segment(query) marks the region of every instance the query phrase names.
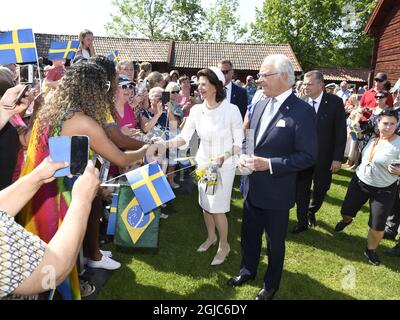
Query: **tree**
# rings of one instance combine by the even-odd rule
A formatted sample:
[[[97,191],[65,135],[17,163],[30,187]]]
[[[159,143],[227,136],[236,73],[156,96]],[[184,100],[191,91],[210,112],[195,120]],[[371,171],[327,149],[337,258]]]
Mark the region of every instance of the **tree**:
[[[257,10],[255,23],[251,26],[253,39],[258,42],[281,43],[289,43],[299,59],[302,67],[306,70],[314,66],[369,66],[372,47],[372,41],[362,32],[374,4],[377,0],[289,0],[285,1],[277,0],[265,0],[261,10]]]
[[[200,27],[204,22],[206,16],[204,11],[199,1],[197,0],[176,0],[172,2],[170,11],[170,15],[169,19],[171,28],[171,37],[175,40],[189,41],[190,40],[199,41],[204,39],[204,30]]]
[[[168,2],[161,0],[113,0],[112,4],[118,8],[118,15],[111,15],[113,21],[105,25],[108,34],[113,36],[128,37],[144,37],[152,39],[163,39],[166,35],[166,28],[169,22],[169,11]]]
[[[238,41],[241,38],[247,33],[248,29],[246,25],[242,26],[240,23],[240,18],[236,15],[238,6],[238,0],[215,0],[214,2],[208,10],[207,18],[206,35],[206,39],[210,41],[219,42],[233,41],[234,42]]]

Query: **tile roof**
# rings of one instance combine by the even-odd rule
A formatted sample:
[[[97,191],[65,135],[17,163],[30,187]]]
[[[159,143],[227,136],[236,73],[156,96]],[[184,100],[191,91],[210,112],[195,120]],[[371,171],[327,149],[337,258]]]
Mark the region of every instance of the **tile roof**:
[[[136,39],[105,37],[94,37],[94,42],[97,54],[108,55],[114,50],[118,50],[121,60],[158,62],[168,63],[171,67],[199,69],[217,64],[221,59],[227,59],[231,60],[236,70],[259,70],[261,64],[263,60],[267,55],[279,53],[287,55],[292,62],[296,72],[302,72],[302,69],[292,49],[289,44],[259,44],[227,43],[185,42],[180,41],[176,42],[165,40]],[[35,33],[35,36],[39,57],[47,58],[51,40],[76,40],[78,35],[63,35]],[[173,61],[170,61],[170,49],[172,44],[174,44]]]
[[[174,65],[178,68],[195,68],[199,69],[215,65],[222,59],[227,59],[231,60],[235,70],[259,70],[261,63],[267,55],[280,53],[288,56],[292,63],[296,72],[302,72],[302,69],[290,45],[286,44],[264,44],[222,43],[187,42],[181,42],[179,41],[175,43],[175,54]]]
[[[94,43],[97,55],[98,54],[106,56],[115,50],[119,51],[120,60],[142,61],[159,62],[168,62],[168,53],[169,41],[163,41],[143,39],[114,38],[110,37],[94,37]],[[43,57],[47,58],[51,40],[77,40],[78,36],[49,34],[44,34],[36,33],[35,35],[37,48],[39,57]]]
[[[320,71],[324,74],[325,81],[338,81],[359,82],[363,82],[367,83],[368,81],[370,70],[365,68],[351,68],[335,67],[330,68],[314,68]]]

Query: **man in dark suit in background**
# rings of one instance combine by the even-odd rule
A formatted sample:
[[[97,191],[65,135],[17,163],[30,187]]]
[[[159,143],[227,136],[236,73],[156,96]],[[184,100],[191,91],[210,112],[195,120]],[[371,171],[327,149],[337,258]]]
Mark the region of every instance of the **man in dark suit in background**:
[[[238,86],[232,82],[234,71],[232,62],[229,60],[223,60],[218,63],[218,67],[223,73],[225,77],[227,100],[238,107],[241,113],[243,120],[247,110],[248,102],[247,91],[243,88]]]
[[[317,162],[315,166],[299,172],[297,180],[297,193],[296,198],[298,223],[291,232],[297,234],[308,229],[308,226],[315,226],[316,222],[315,215],[322,205],[327,192],[330,187],[332,179],[332,173],[336,172],[340,170],[345,149],[347,132],[346,129],[346,117],[343,102],[338,96],[326,93],[324,90],[324,81],[323,74],[318,71],[311,71],[305,74],[303,84],[305,88],[306,95],[305,100],[314,108],[317,115],[318,155]],[[311,188],[312,180],[314,184],[311,198]]]
[[[256,300],[270,300],[278,289],[282,275],[285,253],[285,240],[289,218],[289,210],[294,206],[296,189],[296,173],[315,164],[317,153],[316,118],[315,113],[309,105],[295,96],[292,89],[295,80],[293,67],[289,59],[284,55],[270,55],[264,61],[261,67],[259,77],[264,93],[269,99],[262,100],[254,106],[252,116],[249,123],[250,133],[244,147],[252,139],[255,143],[254,154],[241,156],[239,163],[239,169],[243,171],[254,170],[250,175],[244,176],[243,187],[245,201],[241,234],[242,256],[241,268],[238,276],[229,279],[228,286],[238,286],[247,281],[255,278],[260,258],[262,243],[262,234],[265,229],[268,244],[267,248],[268,266],[264,279],[264,288],[257,294]]]

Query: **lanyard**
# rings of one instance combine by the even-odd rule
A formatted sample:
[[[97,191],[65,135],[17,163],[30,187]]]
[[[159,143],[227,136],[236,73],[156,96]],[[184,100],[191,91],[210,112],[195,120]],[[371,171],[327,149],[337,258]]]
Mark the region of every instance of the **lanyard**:
[[[375,141],[371,150],[369,158],[369,163],[371,164],[375,155],[376,151],[376,148],[380,140],[379,136]],[[387,140],[389,142],[395,138],[396,134],[392,134]]]

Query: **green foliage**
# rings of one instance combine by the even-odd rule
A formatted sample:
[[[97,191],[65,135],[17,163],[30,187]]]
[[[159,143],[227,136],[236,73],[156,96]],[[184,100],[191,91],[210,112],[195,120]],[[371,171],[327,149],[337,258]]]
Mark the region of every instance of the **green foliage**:
[[[244,37],[248,30],[247,26],[245,24],[244,26],[240,24],[240,19],[237,14],[239,0],[215,0],[214,2],[208,10],[207,20],[206,35],[206,40],[217,42],[223,42],[230,41],[235,42]]]
[[[373,41],[362,32],[377,0],[265,0],[262,10],[257,10],[255,23],[251,25],[253,39],[258,42],[273,43],[289,43],[299,59],[302,67],[306,70],[314,66],[342,66],[369,67]]]
[[[113,0],[112,4],[118,8],[118,15],[111,15],[112,19],[112,22],[106,24],[106,30],[109,35],[120,37],[144,37],[154,39],[161,39],[164,35],[164,30],[168,23],[168,8],[166,2],[162,0]]]

